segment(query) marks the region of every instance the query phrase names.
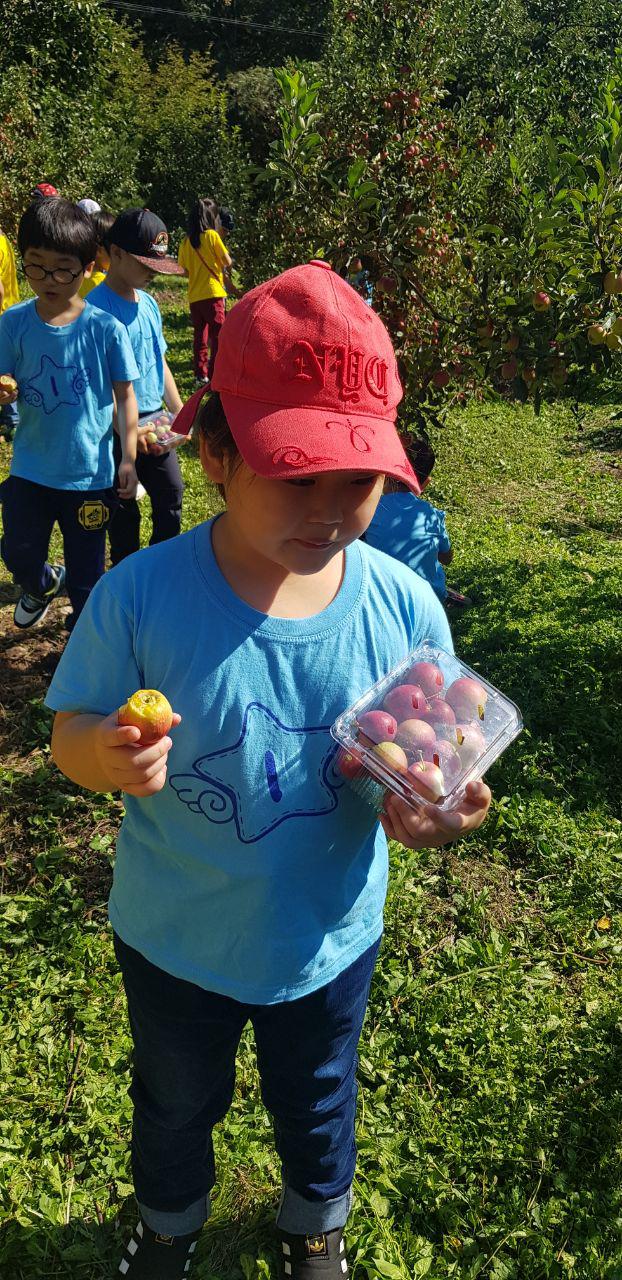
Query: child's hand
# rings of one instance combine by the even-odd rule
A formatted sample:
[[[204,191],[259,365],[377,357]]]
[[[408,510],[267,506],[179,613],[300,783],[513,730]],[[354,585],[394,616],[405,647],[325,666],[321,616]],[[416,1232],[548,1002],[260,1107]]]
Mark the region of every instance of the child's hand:
[[[122,461],[119,466],[118,471],[119,487],[117,491],[119,497],[123,500],[129,500],[135,497],[138,483],[138,478],[136,472],[134,463],[130,462]]]
[[[465,796],[457,809],[444,811],[442,816],[433,804],[427,804],[419,811],[412,808],[402,799],[391,793],[387,793],[383,812],[380,817],[381,824],[388,838],[397,840],[406,847],[417,850],[445,845],[478,828],[486,819],[491,801],[491,792],[487,785],[480,781],[467,783]]]
[[[165,786],[168,754],[173,744],[171,738],[166,735],[156,742],[145,745],[141,744],[140,730],[134,725],[119,726],[116,711],[101,721],[95,731],[94,752],[99,766],[109,781],[111,790],[121,790],[136,797],[146,797],[156,794]],[[181,718],[176,712],[173,717],[173,726],[179,725]]]
[[[13,378],[9,375],[0,375],[0,406],[10,404],[16,401],[18,397],[18,388]]]

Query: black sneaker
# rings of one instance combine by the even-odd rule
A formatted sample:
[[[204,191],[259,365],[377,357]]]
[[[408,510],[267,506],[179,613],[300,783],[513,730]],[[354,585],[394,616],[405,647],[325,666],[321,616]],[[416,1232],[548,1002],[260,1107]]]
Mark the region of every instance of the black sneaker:
[[[125,1249],[123,1258],[119,1267],[119,1273],[131,1280],[187,1280],[191,1265],[192,1258],[201,1230],[186,1235],[174,1236],[156,1233],[140,1219]]]
[[[37,597],[28,593],[22,593],[14,612],[14,623],[18,628],[23,629],[31,627],[43,619],[53,599],[64,589],[66,574],[65,568],[62,564],[51,566],[55,576],[54,584],[44,597]]]
[[[279,1231],[279,1236],[281,1247],[281,1274],[282,1280],[348,1280],[350,1274],[346,1258],[342,1227],[327,1232],[314,1235],[297,1235]]]

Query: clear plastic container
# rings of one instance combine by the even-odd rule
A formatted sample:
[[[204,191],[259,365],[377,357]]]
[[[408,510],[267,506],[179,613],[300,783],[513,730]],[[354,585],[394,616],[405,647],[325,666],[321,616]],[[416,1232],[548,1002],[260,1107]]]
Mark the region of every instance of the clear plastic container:
[[[522,730],[523,722],[519,708],[473,669],[431,641],[425,641],[338,717],[330,730],[339,746],[334,767],[362,799],[380,811],[386,789],[394,792],[417,810],[433,804],[439,813],[458,807],[468,782],[480,778]]]
[[[138,434],[141,438],[150,437],[152,434],[156,436],[156,440],[148,439],[148,444],[153,444],[166,449],[173,447],[187,439],[185,435],[174,432],[172,428],[176,417],[167,410],[159,410],[139,420]]]

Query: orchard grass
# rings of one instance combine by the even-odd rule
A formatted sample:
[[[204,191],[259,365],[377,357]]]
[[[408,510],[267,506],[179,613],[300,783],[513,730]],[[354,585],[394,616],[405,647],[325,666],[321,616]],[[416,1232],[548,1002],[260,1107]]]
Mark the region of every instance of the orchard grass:
[[[475,404],[451,415],[434,439],[439,458],[430,497],[446,508],[455,554],[448,581],[474,598],[474,607],[452,621],[458,653],[519,702],[528,728],[489,774],[495,804],[484,830],[444,851],[410,853],[394,845],[386,932],[361,1048],[357,1196],[348,1234],[354,1280],[581,1278],[622,1278],[622,963],[622,862],[620,704],[622,569],[619,433],[612,405],[582,404],[579,417],[567,400],[535,416],[530,406]],[[130,1106],[127,1096],[130,1048],[121,983],[113,957],[105,906],[121,804],[118,797],[83,795],[49,764],[50,718],[41,701],[64,637],[57,607],[31,636],[14,636],[10,584],[3,569],[0,638],[3,655],[3,706],[0,924],[3,944],[0,1136],[1,1272],[12,1280],[102,1280],[115,1274],[121,1241],[134,1218],[129,1167]],[[260,1102],[252,1043],[244,1037],[234,1107],[217,1132],[219,1180],[212,1219],[197,1249],[196,1280],[239,1280],[277,1275],[271,1228],[280,1179],[268,1118]],[[160,290],[171,361],[186,394],[193,386],[184,288],[168,281]],[[187,528],[218,508],[218,496],[206,487],[192,443],[180,453],[187,486],[184,519]],[[3,475],[9,454],[1,447]]]

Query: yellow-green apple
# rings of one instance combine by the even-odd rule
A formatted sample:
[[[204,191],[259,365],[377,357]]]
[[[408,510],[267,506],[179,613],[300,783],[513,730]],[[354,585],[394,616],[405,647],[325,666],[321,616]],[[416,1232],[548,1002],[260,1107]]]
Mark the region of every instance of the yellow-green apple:
[[[619,351],[622,347],[622,337],[612,330],[607,335],[605,341],[608,348],[612,350]]]
[[[442,771],[437,765],[426,760],[421,760],[408,768],[408,779],[412,784],[415,790],[426,800],[433,803],[437,802],[445,792],[445,783]]]
[[[600,345],[606,342],[607,332],[602,324],[593,324],[588,327],[587,334],[588,342],[592,345]]]
[[[359,729],[362,735],[373,743],[392,740],[395,738],[397,727],[396,719],[386,711],[380,710],[371,710],[361,714],[358,718]]]
[[[614,295],[622,292],[622,274],[617,274],[614,270],[610,270],[604,275],[603,286],[604,292],[609,295]]]
[[[17,383],[13,377],[9,375],[0,375],[0,390],[4,392],[8,392],[12,393],[18,390],[18,386]]]
[[[531,385],[535,381],[537,376],[536,369],[528,366],[523,368],[521,376],[523,380],[527,385]]]
[[[157,690],[141,689],[134,693],[118,711],[118,724],[122,726],[132,725],[140,729],[142,742],[154,742],[167,734],[171,727],[173,718],[172,707],[164,695]]]
[[[622,336],[622,316],[617,316],[613,322],[611,331],[619,336]]]
[[[407,771],[408,765],[407,757],[403,749],[393,741],[381,742],[373,746],[372,751],[387,765],[399,772],[403,773]]]
[[[504,350],[508,352],[513,353],[517,351],[520,344],[520,336],[517,334],[511,334],[503,344]]]
[[[544,312],[549,309],[551,300],[549,294],[543,290],[538,290],[532,294],[532,303],[533,307],[536,312]]]
[[[412,718],[415,712],[424,711],[427,707],[427,700],[420,685],[405,683],[393,688],[384,698],[384,708],[399,722]]]
[[[425,661],[421,661],[414,664],[412,668],[406,673],[406,682],[420,686],[427,698],[437,696],[443,688],[444,678],[440,668],[433,663]]]

